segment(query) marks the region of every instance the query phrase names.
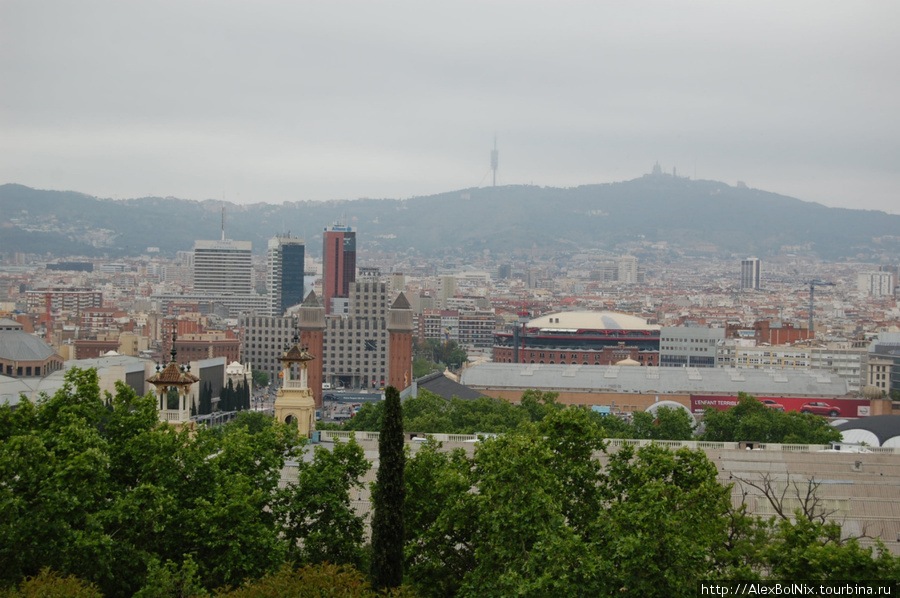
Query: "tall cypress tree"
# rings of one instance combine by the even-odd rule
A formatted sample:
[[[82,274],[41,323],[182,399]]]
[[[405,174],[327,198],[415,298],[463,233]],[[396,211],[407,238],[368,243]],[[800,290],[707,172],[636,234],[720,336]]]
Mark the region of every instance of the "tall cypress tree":
[[[371,579],[373,587],[378,590],[400,586],[403,578],[403,552],[405,536],[404,510],[405,494],[404,476],[405,460],[401,401],[399,392],[393,385],[385,389],[385,405],[379,441],[379,464],[372,496],[373,501]]]
[[[202,384],[200,393],[199,414],[202,415],[209,415],[212,411],[212,392],[211,383],[208,381]]]
[[[236,409],[235,400],[235,391],[232,379],[228,378],[227,385],[223,388],[222,395],[222,400],[224,403],[223,411],[232,411]]]

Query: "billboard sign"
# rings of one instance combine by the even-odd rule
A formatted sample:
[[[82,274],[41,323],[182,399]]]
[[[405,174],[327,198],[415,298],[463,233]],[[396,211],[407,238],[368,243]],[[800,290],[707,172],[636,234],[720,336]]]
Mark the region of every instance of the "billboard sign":
[[[869,415],[870,402],[866,399],[801,398],[797,397],[768,397],[760,396],[756,398],[771,408],[786,411],[808,412],[829,417],[846,417],[855,418]],[[695,412],[701,412],[710,407],[719,410],[726,410],[739,404],[737,396],[691,395],[691,411]]]

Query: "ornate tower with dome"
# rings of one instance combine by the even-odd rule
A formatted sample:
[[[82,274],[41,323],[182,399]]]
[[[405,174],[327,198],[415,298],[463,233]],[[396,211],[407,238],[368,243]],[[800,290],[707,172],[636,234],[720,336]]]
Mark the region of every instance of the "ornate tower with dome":
[[[292,345],[287,347],[280,360],[282,364],[282,370],[279,375],[282,380],[282,384],[276,394],[275,407],[275,417],[278,421],[296,425],[300,435],[309,437],[315,428],[315,401],[312,391],[309,387],[309,377],[308,364],[316,358],[308,352],[307,347],[301,347],[299,336],[295,334]]]

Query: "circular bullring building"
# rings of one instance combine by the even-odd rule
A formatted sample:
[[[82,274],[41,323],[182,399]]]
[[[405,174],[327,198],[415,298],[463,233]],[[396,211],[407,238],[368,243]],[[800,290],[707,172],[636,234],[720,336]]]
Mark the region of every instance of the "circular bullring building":
[[[624,365],[657,366],[659,362],[660,326],[648,323],[643,318],[610,311],[572,311],[545,315],[517,326],[511,330],[494,333],[493,358],[494,363],[576,364],[585,365]]]

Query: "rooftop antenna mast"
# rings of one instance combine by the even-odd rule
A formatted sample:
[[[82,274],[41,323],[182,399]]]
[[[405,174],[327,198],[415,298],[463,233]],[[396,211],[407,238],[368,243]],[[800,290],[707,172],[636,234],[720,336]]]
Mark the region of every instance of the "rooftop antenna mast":
[[[493,186],[496,187],[496,181],[497,173],[499,162],[499,153],[497,147],[497,138],[495,133],[494,140],[494,148],[491,152],[491,168],[493,172]]]

